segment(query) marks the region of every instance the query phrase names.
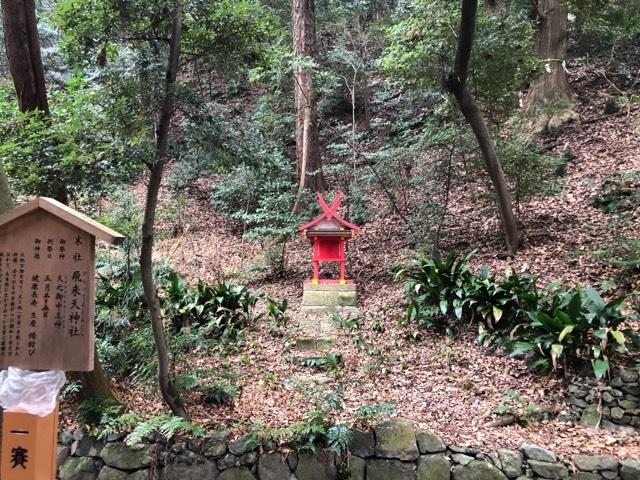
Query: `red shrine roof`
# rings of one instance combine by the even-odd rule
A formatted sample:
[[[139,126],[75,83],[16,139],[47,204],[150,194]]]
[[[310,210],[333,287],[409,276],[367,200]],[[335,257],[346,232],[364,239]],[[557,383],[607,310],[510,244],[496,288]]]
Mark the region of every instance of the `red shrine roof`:
[[[361,230],[359,227],[338,216],[337,211],[340,205],[343,196],[342,192],[339,192],[336,198],[330,206],[328,206],[319,191],[317,194],[318,201],[323,211],[323,213],[309,222],[299,227],[300,232],[306,230],[318,225],[322,222],[325,223],[329,222],[336,223],[345,228],[357,233]]]

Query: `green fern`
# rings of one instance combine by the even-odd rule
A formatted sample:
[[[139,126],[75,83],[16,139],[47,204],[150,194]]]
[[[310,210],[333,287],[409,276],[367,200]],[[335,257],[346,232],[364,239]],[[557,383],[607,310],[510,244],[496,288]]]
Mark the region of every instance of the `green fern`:
[[[204,436],[204,431],[203,427],[191,423],[178,416],[160,416],[138,424],[130,434],[126,437],[126,444],[130,446],[141,444],[144,438],[157,431],[163,435],[168,440],[172,438],[178,433],[182,433],[191,436],[200,437]]]

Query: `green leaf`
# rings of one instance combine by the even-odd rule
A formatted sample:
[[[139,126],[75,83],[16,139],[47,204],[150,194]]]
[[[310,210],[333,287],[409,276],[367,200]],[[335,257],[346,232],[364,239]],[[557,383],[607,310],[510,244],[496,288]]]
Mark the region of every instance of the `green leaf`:
[[[606,360],[594,359],[596,360],[592,360],[592,364],[593,370],[595,375],[598,380],[602,379],[608,371],[609,367],[609,362]]]
[[[562,331],[559,336],[558,339],[561,343],[565,337],[574,330],[575,326],[576,325],[567,325]]]
[[[523,342],[518,342],[516,343],[515,343],[512,351],[509,356],[514,357],[519,355],[525,352],[533,350],[537,346],[533,343]]]
[[[613,330],[609,332],[619,345],[624,346],[625,344],[625,337],[623,332],[617,330]]]
[[[493,316],[496,322],[497,322],[501,319],[503,312],[504,311],[496,306],[493,306]]]
[[[440,310],[444,316],[447,312],[448,308],[448,301],[446,300],[441,300],[439,306]]]
[[[608,333],[608,329],[604,328],[600,328],[602,329],[597,329],[593,331],[594,335],[598,338],[602,340],[607,340]]]
[[[559,344],[553,344],[551,347],[551,349],[552,357],[557,358],[558,358],[562,355],[563,349],[563,345]]]

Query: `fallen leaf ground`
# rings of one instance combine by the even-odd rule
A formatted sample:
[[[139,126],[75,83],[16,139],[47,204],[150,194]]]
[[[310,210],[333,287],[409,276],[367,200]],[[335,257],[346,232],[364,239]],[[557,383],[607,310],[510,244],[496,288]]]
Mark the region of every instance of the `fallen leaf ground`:
[[[523,362],[477,346],[472,331],[452,339],[435,332],[397,324],[406,306],[402,293],[390,274],[394,265],[411,256],[400,220],[387,210],[382,199],[372,199],[379,211],[349,248],[349,274],[358,284],[359,306],[365,321],[360,329],[351,331],[336,328],[337,346],[332,350],[343,354],[345,360],[336,372],[325,373],[333,382],[320,387],[292,382],[296,377],[318,373],[302,364],[308,354],[294,349],[303,282],[310,270],[310,248],[303,239],[293,240],[287,247],[287,277],[281,278],[246,273],[249,265],[260,263],[262,248],[258,242],[244,240],[209,204],[210,181],[200,180],[189,190],[188,233],[158,243],[156,257],[170,260],[190,281],[230,279],[258,288],[275,298],[289,298],[292,320],[289,328],[275,328],[265,319],[247,329],[243,346],[233,354],[193,355],[187,366],[231,369],[239,374],[239,394],[229,406],[206,406],[191,397],[190,411],[197,423],[227,425],[240,432],[258,423],[279,428],[304,419],[321,391],[343,389],[344,411],[335,414],[336,421],[353,422],[353,412],[363,405],[393,402],[397,407],[397,415],[411,420],[418,426],[435,431],[449,444],[477,446],[489,451],[501,447],[517,448],[524,442],[542,445],[565,457],[576,452],[610,454],[624,458],[640,456],[640,435],[604,432],[552,418],[529,426],[485,427],[495,416],[491,414],[508,388],[518,391],[526,400],[559,414],[567,410],[563,397],[566,384],[562,378],[532,374]],[[478,214],[476,194],[468,184],[454,187],[443,248],[464,252],[477,247],[474,267],[484,264],[499,272],[508,266],[537,275],[544,284],[558,279],[568,284],[581,283],[597,285],[612,281],[624,292],[640,288],[640,279],[615,268],[601,254],[619,233],[639,240],[638,212],[632,213],[627,224],[611,228],[611,219],[591,204],[605,175],[640,168],[640,107],[604,116],[601,103],[584,94],[578,102],[579,120],[547,140],[553,154],[561,154],[569,149],[574,153],[560,194],[524,203],[521,216],[522,246],[514,260],[501,258],[503,245],[497,218]],[[157,391],[121,382],[115,388],[132,409],[153,415],[165,411]],[[587,92],[603,87],[597,73],[587,69],[578,73],[575,89]]]

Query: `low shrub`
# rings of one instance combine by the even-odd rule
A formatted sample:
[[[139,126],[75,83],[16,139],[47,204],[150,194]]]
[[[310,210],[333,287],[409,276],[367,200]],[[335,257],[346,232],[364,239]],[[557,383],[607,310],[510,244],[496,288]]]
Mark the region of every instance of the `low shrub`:
[[[528,321],[516,326],[510,335],[518,341],[514,345],[512,355],[518,355],[525,352],[533,352],[536,358],[535,364],[544,369],[556,369],[559,363],[577,365],[590,360],[596,378],[601,378],[608,373],[610,355],[614,352],[627,353],[626,338],[633,333],[629,330],[619,330],[620,325],[629,317],[621,312],[626,298],[622,297],[605,302],[597,291],[590,287],[577,286],[568,290],[558,286],[551,286],[541,297],[535,309],[527,312]]]
[[[436,250],[432,258],[424,257],[413,260],[407,269],[403,269],[397,272],[396,278],[404,280],[404,291],[409,296],[410,304],[407,314],[408,320],[424,326],[431,326],[436,319],[447,321],[447,313],[453,313],[456,318],[461,319],[466,295],[465,290],[469,285],[473,276],[469,269],[469,260],[476,253],[474,251],[463,257],[455,253],[449,253],[444,260]]]
[[[602,378],[609,371],[609,361],[613,353],[627,353],[627,337],[636,336],[634,332],[620,327],[629,316],[623,313],[624,297],[605,302],[595,288],[578,286],[568,289],[556,284],[542,291],[537,288],[535,278],[528,275],[519,276],[510,269],[500,281],[484,266],[477,275],[470,271],[468,263],[474,252],[462,257],[452,252],[443,260],[436,252],[432,258],[415,259],[409,268],[400,271],[397,276],[405,280],[404,289],[409,297],[407,319],[428,327],[437,320],[449,330],[452,324],[464,317],[479,322],[481,344],[497,340],[509,345],[513,356],[531,353],[534,366],[547,370],[556,370],[559,366],[568,367],[590,362],[596,378]]]
[[[253,318],[252,311],[260,297],[241,285],[235,286],[224,282],[217,285],[212,285],[201,281],[194,287],[189,287],[179,274],[174,273],[169,281],[160,294],[164,315],[171,319],[174,330],[178,332],[195,324],[200,327],[203,335],[220,339],[234,339]]]

